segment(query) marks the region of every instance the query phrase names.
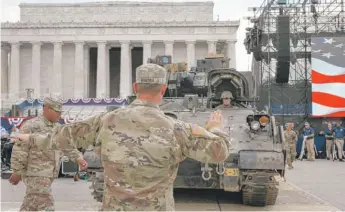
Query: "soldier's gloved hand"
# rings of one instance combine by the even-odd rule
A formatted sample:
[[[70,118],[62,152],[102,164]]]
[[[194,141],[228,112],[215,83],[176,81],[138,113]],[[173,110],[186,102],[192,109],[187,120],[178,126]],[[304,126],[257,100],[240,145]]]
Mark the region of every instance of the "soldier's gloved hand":
[[[217,128],[222,129],[223,125],[223,117],[220,111],[217,111],[212,113],[210,118],[207,122],[206,129],[208,130],[213,128]]]
[[[10,179],[9,177],[9,182],[13,185],[17,185],[21,179],[21,176],[19,175],[15,175],[17,174],[12,173]]]
[[[78,159],[78,164],[81,169],[81,170],[85,170],[86,169],[88,164],[87,163],[84,159]]]

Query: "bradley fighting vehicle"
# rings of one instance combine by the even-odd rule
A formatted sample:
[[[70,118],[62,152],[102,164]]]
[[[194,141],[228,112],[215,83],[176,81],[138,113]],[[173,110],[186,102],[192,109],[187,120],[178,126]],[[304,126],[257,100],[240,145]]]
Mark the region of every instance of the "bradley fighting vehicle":
[[[228,69],[229,59],[222,57],[207,58],[197,61],[197,67],[187,71],[185,63],[171,64],[171,56],[159,56],[154,59],[149,59],[149,62],[158,64],[165,67],[168,71],[168,88],[164,100],[160,106],[166,115],[191,123],[195,123],[204,127],[210,115],[221,102],[220,98],[223,91],[230,91],[233,96],[232,107],[225,107],[221,109],[224,119],[224,130],[230,134],[233,149],[227,160],[218,164],[204,164],[192,159],[186,159],[180,164],[178,173],[174,184],[174,188],[217,189],[221,189],[231,192],[241,192],[243,204],[257,206],[274,205],[278,194],[278,179],[284,176],[285,163],[283,127],[276,125],[275,118],[264,111],[260,112],[248,106],[249,96],[248,82],[241,73],[233,69]],[[84,153],[84,157],[89,163],[89,172],[93,172],[91,179],[92,183],[93,195],[101,203],[103,195],[103,173],[99,158],[95,157],[92,147]]]

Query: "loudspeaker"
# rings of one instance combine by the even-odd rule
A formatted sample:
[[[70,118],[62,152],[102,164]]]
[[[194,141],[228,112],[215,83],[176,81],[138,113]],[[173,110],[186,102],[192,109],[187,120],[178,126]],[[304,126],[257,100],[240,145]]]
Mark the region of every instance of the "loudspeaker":
[[[277,61],[276,68],[276,83],[287,83],[289,80],[289,76],[290,62],[282,61]]]
[[[290,59],[290,17],[287,15],[279,15],[276,20],[277,28],[277,55],[276,60],[277,58],[276,75],[276,82],[279,83],[286,83],[289,81]]]

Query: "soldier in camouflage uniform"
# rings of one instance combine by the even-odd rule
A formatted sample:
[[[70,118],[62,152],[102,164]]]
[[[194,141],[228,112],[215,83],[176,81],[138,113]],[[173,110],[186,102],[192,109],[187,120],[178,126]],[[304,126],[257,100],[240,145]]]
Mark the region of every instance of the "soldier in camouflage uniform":
[[[145,64],[136,69],[136,82],[133,87],[137,97],[127,108],[121,108],[104,114],[91,117],[85,120],[62,126],[61,130],[55,132],[52,137],[53,143],[60,148],[67,148],[71,141],[89,143],[95,142],[96,152],[100,155],[104,169],[104,179],[105,183],[102,210],[121,211],[159,211],[174,210],[173,183],[177,174],[179,163],[187,157],[206,163],[216,163],[224,161],[229,155],[231,147],[230,139],[227,134],[221,131],[222,116],[219,111],[212,114],[206,128],[176,120],[165,115],[158,105],[161,101],[167,87],[166,82],[166,70],[161,66],[154,64]],[[30,143],[39,143],[41,138],[37,135],[30,136],[26,135]]]
[[[233,101],[233,96],[231,92],[229,91],[223,91],[221,94],[221,98],[222,104],[216,107],[216,109],[230,108],[234,108],[233,107],[231,103],[232,99]]]
[[[291,123],[289,123],[284,133],[285,139],[285,145],[286,155],[288,167],[290,169],[294,168],[292,164],[295,159],[297,154],[296,151],[296,140],[297,136],[295,132],[291,129],[293,129],[293,124]]]
[[[20,210],[21,211],[54,210],[54,200],[51,194],[51,189],[50,187],[54,178],[58,176],[60,165],[61,152],[52,150],[44,150],[36,145],[32,145],[22,142],[16,142],[15,146],[13,147],[11,165],[13,172],[9,180],[13,185],[17,185],[21,179],[26,186],[26,193],[22,204]],[[36,117],[25,122],[20,129],[20,133],[41,133],[47,135],[44,140],[46,144],[50,143],[49,135],[50,135],[54,127],[60,127],[58,122],[60,118],[62,110],[62,104],[57,97],[49,97],[44,100],[43,111],[43,115]],[[75,149],[65,150],[65,154],[74,162],[78,161],[81,165],[83,158],[79,151]]]

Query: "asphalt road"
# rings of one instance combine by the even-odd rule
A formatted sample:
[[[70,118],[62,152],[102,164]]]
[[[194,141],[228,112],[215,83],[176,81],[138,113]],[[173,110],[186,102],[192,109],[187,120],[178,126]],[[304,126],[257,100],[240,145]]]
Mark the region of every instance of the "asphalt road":
[[[280,190],[276,205],[264,207],[251,207],[242,205],[239,194],[213,190],[175,190],[175,206],[177,211],[334,211],[345,210],[344,196],[345,180],[344,176],[345,168],[345,163],[319,160],[314,162],[302,161],[296,161],[294,170],[287,170],[286,178],[288,182],[280,182]],[[97,211],[100,205],[91,197],[89,187],[90,183],[83,180],[76,182],[71,178],[60,178],[55,181],[52,188],[55,201],[55,209],[59,211]],[[18,211],[24,196],[25,188],[22,182],[17,186],[10,185],[7,180],[1,179],[1,211]]]

